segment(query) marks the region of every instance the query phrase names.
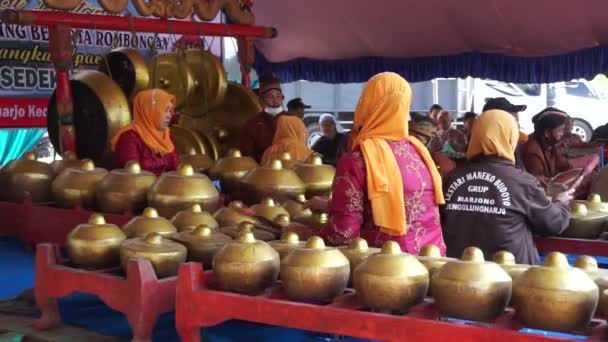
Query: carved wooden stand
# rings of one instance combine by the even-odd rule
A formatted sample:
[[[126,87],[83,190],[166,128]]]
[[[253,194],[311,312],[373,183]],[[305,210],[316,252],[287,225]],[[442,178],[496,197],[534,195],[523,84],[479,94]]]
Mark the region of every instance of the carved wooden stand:
[[[247,296],[215,290],[213,273],[208,271],[204,273],[200,264],[192,263],[184,263],[179,270],[176,303],[176,327],[183,342],[200,342],[200,327],[208,327],[230,319],[236,319],[279,326],[385,341],[429,341],[456,342],[503,341],[518,342],[569,341],[567,338],[542,336],[518,331],[523,327],[513,318],[513,311],[509,309],[493,324],[468,325],[441,320],[440,316],[429,300],[413,308],[408,314],[399,316],[363,311],[354,293],[348,293],[337,298],[329,305],[316,305],[288,301],[280,285],[269,288],[265,293],[257,296]],[[604,320],[594,320],[584,335],[588,336],[587,341],[600,341],[605,340],[608,329]]]
[[[149,261],[140,259],[129,261],[126,278],[111,273],[116,270],[87,271],[69,267],[62,260],[57,246],[45,243],[38,245],[36,253],[35,297],[42,314],[41,318],[35,323],[35,327],[40,330],[53,328],[59,324],[61,320],[58,309],[57,299],[75,292],[83,292],[96,295],[109,307],[125,314],[133,333],[133,341],[142,342],[151,341],[151,336],[157,319],[160,314],[174,311],[177,277],[158,279]]]

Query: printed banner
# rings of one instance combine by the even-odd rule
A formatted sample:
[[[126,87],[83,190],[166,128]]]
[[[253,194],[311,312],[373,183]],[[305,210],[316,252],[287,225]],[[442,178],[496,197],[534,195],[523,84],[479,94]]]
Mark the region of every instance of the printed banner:
[[[0,127],[5,128],[31,128],[46,127],[47,108],[49,100],[46,98],[26,98],[0,98]]]
[[[46,123],[39,118],[30,117],[27,105],[42,106],[46,109],[46,104],[55,87],[55,73],[48,46],[49,34],[47,27],[10,25],[0,23],[0,129],[6,127],[46,127]],[[98,68],[103,59],[103,55],[116,47],[128,47],[138,49],[146,59],[156,54],[172,51],[175,44],[182,35],[143,33],[74,29],[72,37],[74,45],[73,58],[74,71]],[[0,10],[9,9],[48,10],[41,0],[0,0]],[[73,13],[108,15],[99,5],[98,0],[84,0]],[[217,55],[221,55],[221,39],[206,38],[211,44],[211,51]],[[127,10],[134,16],[139,16],[130,1]],[[24,113],[22,117],[14,115],[15,111]],[[214,22],[220,22],[218,17]]]

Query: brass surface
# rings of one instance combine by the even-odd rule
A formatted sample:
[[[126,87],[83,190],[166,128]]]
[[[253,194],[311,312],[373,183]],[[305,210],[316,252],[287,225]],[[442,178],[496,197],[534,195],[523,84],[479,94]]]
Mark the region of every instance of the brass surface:
[[[350,266],[350,274],[349,279],[348,286],[353,286],[354,272],[356,267],[369,257],[381,251],[381,248],[369,248],[368,244],[366,240],[361,238],[356,238],[347,246],[342,246],[337,248],[348,258]]]
[[[302,194],[293,199],[291,198],[287,200],[283,206],[288,212],[290,217],[294,218],[295,221],[299,218],[304,218],[312,216],[312,210],[308,209],[307,203],[306,196]]]
[[[171,133],[175,147],[179,154],[182,155],[191,153],[192,150],[197,154],[207,154],[207,148],[205,145],[203,140],[198,133],[194,130],[174,125],[170,127]],[[182,163],[186,163],[183,160]]]
[[[189,209],[183,210],[179,212],[171,219],[171,223],[176,227],[178,231],[190,230],[195,228],[201,225],[207,226],[212,229],[217,229],[219,226],[218,222],[216,221],[210,213],[203,211],[199,204],[193,204]]]
[[[205,225],[201,225],[193,230],[184,231],[177,233],[172,236],[172,239],[186,246],[188,253],[187,260],[195,262],[202,262],[205,270],[210,270],[212,266],[213,257],[216,252],[228,242],[232,240],[232,238],[224,234],[215,231],[210,227]]]
[[[29,193],[33,202],[38,203],[50,202],[52,198],[51,185],[56,175],[51,165],[37,160],[35,154],[31,152],[26,152],[22,158],[13,160],[0,169],[0,200],[21,203],[26,197],[26,193]]]
[[[96,168],[92,160],[84,160],[80,168],[68,168],[63,170],[54,180],[51,187],[54,200],[59,207],[66,208],[74,208],[78,203],[82,204],[85,208],[91,209],[95,207],[97,186],[108,173],[106,169]]]
[[[279,254],[269,245],[265,242],[257,240],[251,232],[245,232],[235,240],[228,243],[218,251],[213,259],[213,269],[218,281],[218,284],[221,289],[227,291],[248,294],[255,294],[259,293],[276,282],[278,276],[280,261]]]
[[[120,228],[115,225],[107,223],[102,215],[98,214],[94,214],[90,218],[87,223],[81,224],[75,227],[68,235],[66,239],[66,248],[71,262],[77,267],[87,269],[100,269],[114,267],[120,264],[119,252],[121,243],[126,239],[126,236]]]
[[[269,245],[276,250],[279,254],[281,260],[290,252],[294,249],[304,247],[306,243],[305,241],[300,241],[298,235],[293,232],[282,233],[280,240],[270,241]]]
[[[515,258],[513,254],[507,251],[499,251],[493,256],[493,261],[500,265],[509,275],[513,280],[515,280],[531,267],[531,265],[523,264],[515,264]]]
[[[598,264],[596,259],[590,256],[585,255],[581,255],[575,260],[574,267],[581,269],[595,282],[599,289],[600,298],[598,306],[595,314],[600,315],[600,316],[604,314],[603,307],[601,303],[603,299],[602,297],[606,289],[608,289],[608,270],[599,268]]]
[[[78,159],[75,153],[71,151],[67,151],[63,153],[62,159],[55,160],[50,164],[54,171],[56,175],[57,175],[66,168],[78,168],[82,165],[82,161]]]
[[[200,116],[204,117],[208,111],[222,103],[227,92],[227,83],[226,72],[219,58],[208,51],[197,49],[184,51],[184,57],[190,68],[194,82],[194,88],[191,95],[189,96],[181,110],[182,113],[189,116]]]
[[[301,248],[297,248],[290,252],[281,262],[280,275],[286,294],[290,299],[299,300],[321,301],[325,302],[330,301],[337,296],[342,295],[347,285],[350,271],[350,267],[348,259],[336,248],[325,246],[323,239],[317,236],[310,237],[305,246]]]
[[[397,312],[406,312],[413,306],[422,302],[428,290],[429,284],[429,271],[417,259],[410,255],[402,252],[398,243],[393,241],[387,241],[383,246],[381,252],[370,256],[355,269],[354,284],[358,296],[367,308]]]
[[[446,262],[456,260],[458,259],[443,257],[442,258],[440,248],[432,244],[423,246],[419,253],[416,257],[427,269],[429,273],[430,284],[432,284],[433,280],[432,276],[436,270],[443,266]],[[432,286],[430,285],[428,289],[428,296],[432,295]]]
[[[229,194],[233,194],[237,193],[240,185],[240,180],[251,170],[257,167],[258,163],[251,157],[244,157],[238,149],[231,149],[225,157],[221,158],[210,168],[209,173],[211,179],[220,180],[224,191]]]
[[[599,300],[599,292],[598,287],[588,275],[583,270],[569,266],[567,259],[562,253],[553,252],[546,256],[544,265],[532,267],[514,281],[513,296],[513,303],[516,310],[516,316],[525,326],[537,329],[566,332],[583,329],[587,326],[594,314]]]
[[[120,259],[122,268],[126,271],[128,260],[141,258],[149,260],[153,267],[158,278],[170,277],[176,275],[180,264],[186,261],[187,253],[186,247],[181,244],[162,237],[162,235],[155,233],[151,233],[143,238],[136,238],[125,240],[120,247]]]
[[[290,215],[284,208],[277,204],[275,202],[272,198],[264,198],[260,203],[252,206],[251,208],[254,212],[256,216],[262,217],[267,219],[273,221],[280,215]]]
[[[242,180],[242,191],[241,196],[244,201],[249,204],[257,203],[266,197],[270,197],[280,202],[296,196],[305,192],[304,184],[294,171],[283,168],[283,163],[279,160],[273,160],[269,166],[260,166],[248,172]]]
[[[485,322],[492,322],[503,313],[511,297],[512,279],[498,264],[485,261],[482,251],[475,247],[469,247],[463,251],[462,260],[450,261],[434,272],[431,285],[435,304],[443,316]]]
[[[165,237],[167,237],[177,232],[177,230],[172,223],[165,218],[159,216],[157,210],[151,207],[149,207],[144,209],[142,215],[133,218],[123,226],[123,230],[128,238],[144,237],[153,232],[157,233]]]
[[[331,193],[331,189],[336,170],[332,165],[324,165],[320,156],[312,155],[306,163],[299,163],[294,166],[294,170],[304,183],[306,190],[306,196],[310,198],[316,196],[327,196]]]
[[[244,126],[247,120],[259,113],[262,109],[260,105],[258,97],[250,90],[234,82],[228,82],[227,89],[223,101],[216,107],[212,110],[205,113],[203,118],[194,118],[186,116],[182,117],[180,123],[183,127],[193,128],[217,140],[221,146],[219,153],[223,156],[230,148],[239,148]]]
[[[212,212],[216,210],[219,200],[219,193],[207,176],[195,173],[191,165],[185,164],[181,164],[177,171],[165,173],[161,175],[150,189],[148,193],[148,201],[149,205],[157,209],[161,216],[169,218],[173,216],[179,211],[190,208],[194,204],[200,204],[204,211]]]
[[[214,162],[212,158],[206,154],[197,153],[195,148],[190,148],[189,153],[180,155],[180,162],[183,163],[188,164],[192,166],[196,172],[202,173],[206,173],[214,164]]]
[[[253,223],[245,221],[241,222],[237,225],[222,227],[218,230],[222,233],[231,237],[232,238],[236,238],[244,233],[249,232],[253,233],[256,240],[265,241],[271,241],[276,240],[277,236],[271,232],[256,228]]]
[[[255,223],[256,221],[254,217],[243,212],[244,210],[248,210],[242,202],[238,201],[232,201],[225,207],[218,209],[213,215],[220,227],[234,226],[244,221],[247,222]]]
[[[101,72],[90,70],[74,72],[70,82],[73,94],[74,126],[76,136],[77,156],[82,159],[92,159],[99,163],[103,160],[113,158],[110,142],[119,130],[131,123],[131,113],[128,100],[119,86],[111,79]],[[56,150],[60,150],[59,141],[59,127],[58,123],[59,117],[56,107],[56,93],[52,94],[47,116],[47,128],[51,142]],[[90,139],[93,135],[97,139]]]
[[[133,213],[139,213],[147,206],[147,192],[156,180],[156,176],[152,173],[141,169],[141,166],[136,161],[128,161],[124,169],[119,169],[113,170],[104,177],[97,187],[97,203],[100,210],[106,213],[124,213],[129,210]]]
[[[101,62],[99,70],[115,81],[122,90],[125,95],[131,102],[136,94],[141,91],[149,88],[150,82],[150,75],[148,67],[144,58],[137,49],[129,48],[118,48],[112,50],[103,57],[106,59]]]
[[[577,201],[572,203],[572,214],[570,219],[570,223],[567,229],[562,232],[561,236],[566,237],[584,239],[596,239],[606,230],[606,222],[608,222],[608,210],[604,210],[601,202],[585,201]]]
[[[167,53],[159,54],[151,58],[148,62],[148,66],[150,73],[150,87],[162,89],[176,97],[176,106],[179,111],[187,102],[194,92],[195,86],[195,82],[192,71],[186,60],[183,50],[176,53]]]

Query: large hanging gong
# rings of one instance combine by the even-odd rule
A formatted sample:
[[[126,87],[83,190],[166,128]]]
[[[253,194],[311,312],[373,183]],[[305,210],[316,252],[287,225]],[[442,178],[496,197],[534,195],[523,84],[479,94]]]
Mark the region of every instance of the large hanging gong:
[[[227,82],[226,73],[222,64],[218,57],[207,51],[193,49],[185,52],[185,58],[193,75],[194,81],[194,90],[180,111],[183,114],[190,116],[202,116],[210,110],[221,104],[225,96],[227,89]]]
[[[172,126],[170,129],[172,138],[176,149],[180,155],[189,153],[190,150],[194,150],[196,154],[205,154],[206,150],[205,146],[202,139],[200,137],[194,130],[188,128],[176,126]]]
[[[150,87],[162,89],[172,94],[176,97],[176,106],[178,110],[185,104],[186,100],[194,91],[194,79],[190,68],[182,52],[178,51],[177,53],[166,53],[157,55],[151,58],[148,63],[150,74]]]
[[[203,118],[194,118],[182,116],[180,124],[185,127],[193,128],[209,137],[218,141],[221,147],[219,154],[224,155],[227,150],[231,148],[238,148],[243,127],[247,120],[261,111],[261,107],[257,97],[252,91],[234,82],[229,82],[226,94],[221,104],[213,110],[208,112]]]
[[[119,129],[131,123],[131,115],[128,101],[120,87],[114,81],[104,74],[97,71],[88,70],[77,72],[70,81],[72,90],[74,121],[76,138],[77,154],[79,159],[89,158],[99,162],[110,150],[109,143]],[[50,140],[56,150],[59,150],[58,115],[56,108],[56,96],[54,91],[49,102],[47,117],[47,126]]]
[[[219,155],[218,143],[203,133],[195,129],[181,126],[171,126],[171,134],[176,148],[179,154],[189,154],[192,150],[197,154],[204,154],[209,156],[213,160],[218,159]]]
[[[109,76],[120,86],[126,96],[130,101],[140,91],[148,88],[150,83],[150,74],[145,60],[138,50],[130,48],[119,48],[113,50],[106,54],[99,68],[100,71]]]

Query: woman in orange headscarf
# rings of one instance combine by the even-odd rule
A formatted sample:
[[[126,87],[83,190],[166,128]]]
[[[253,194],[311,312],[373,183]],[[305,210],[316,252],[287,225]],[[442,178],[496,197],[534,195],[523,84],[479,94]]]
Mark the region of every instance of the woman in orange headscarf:
[[[175,107],[175,96],[159,89],[152,89],[139,92],[134,98],[133,111],[133,120],[131,124],[121,129],[113,138],[111,142],[116,156],[117,166],[122,168],[129,160],[137,161],[143,169],[158,175],[164,172],[175,170],[179,164],[179,158],[170,135],[169,126]]]
[[[272,145],[265,150],[262,159],[262,164],[266,164],[273,159],[278,158],[281,153],[288,152],[293,160],[298,161],[304,161],[314,153],[306,144],[307,136],[307,131],[306,127],[301,119],[295,116],[290,116],[284,115],[279,118],[277,124],[277,128],[274,136]]]
[[[459,257],[468,246],[477,246],[488,257],[499,251],[509,251],[514,255],[517,263],[526,264],[538,264],[540,260],[533,239],[533,233],[544,235],[558,235],[568,226],[570,215],[567,203],[572,199],[572,190],[554,196],[553,200],[548,199],[536,178],[515,165],[515,151],[520,137],[518,124],[512,114],[502,110],[492,109],[482,113],[473,126],[471,137],[467,152],[467,164],[456,169],[445,178],[445,195],[446,205],[443,210],[442,221],[448,248],[447,254],[451,257]]]
[[[445,250],[440,223],[438,205],[443,203],[441,178],[428,151],[418,139],[409,136],[408,121],[412,92],[407,81],[396,73],[381,73],[370,79],[363,92],[356,108],[352,133],[350,151],[342,156],[338,163],[329,206],[330,222],[320,233],[330,244],[344,244],[360,236],[368,241],[369,245],[378,247],[388,240],[393,240],[399,243],[404,252],[418,254],[423,245],[434,244],[445,254]]]

